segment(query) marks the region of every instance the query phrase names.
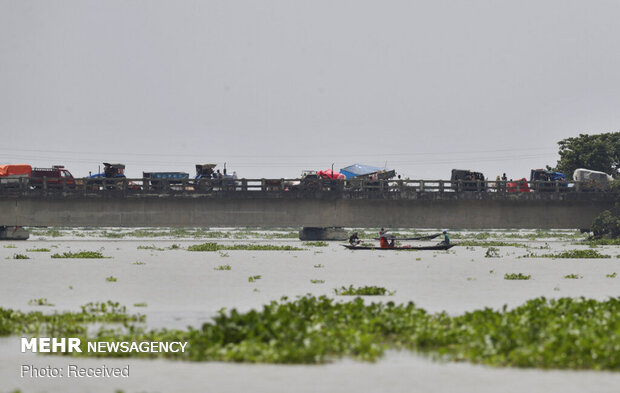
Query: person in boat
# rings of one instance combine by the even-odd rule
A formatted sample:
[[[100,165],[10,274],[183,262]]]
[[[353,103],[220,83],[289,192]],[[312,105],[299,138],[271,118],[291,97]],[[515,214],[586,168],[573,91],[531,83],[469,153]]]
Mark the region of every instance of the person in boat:
[[[447,230],[443,230],[444,239],[443,241],[438,244],[440,245],[449,245],[450,243],[450,239]]]
[[[383,248],[389,248],[389,243],[387,237],[387,231],[383,228],[382,227],[379,233],[380,241],[380,247]]]
[[[358,232],[355,232],[350,236],[349,241],[350,245],[351,245],[355,246],[360,244],[361,242],[361,240],[359,238]]]

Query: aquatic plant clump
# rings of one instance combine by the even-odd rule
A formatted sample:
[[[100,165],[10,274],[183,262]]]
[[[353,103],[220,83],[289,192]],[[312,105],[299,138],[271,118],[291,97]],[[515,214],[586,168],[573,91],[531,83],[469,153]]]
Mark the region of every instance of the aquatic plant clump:
[[[39,298],[37,299],[33,299],[29,300],[28,304],[30,305],[37,306],[55,306],[47,300],[47,298]]]
[[[190,246],[186,249],[189,251],[215,251],[230,250],[273,251],[301,251],[305,249],[295,247],[286,245],[286,246],[267,245],[251,244],[246,244],[224,245],[216,243],[210,242]]]
[[[348,296],[382,296],[386,295],[390,296],[394,294],[394,291],[389,291],[383,287],[373,286],[366,286],[355,288],[351,284],[348,288],[343,286],[339,289],[334,289],[335,295]]]
[[[13,259],[19,260],[20,259],[30,259],[30,257],[24,254],[14,254],[12,258]]]
[[[520,273],[507,273],[504,275],[504,279],[507,280],[527,280],[531,279],[531,275],[527,275]]]
[[[105,302],[89,303],[81,307],[81,312],[69,312],[46,314],[38,311],[25,313],[16,310],[0,308],[0,336],[24,334],[33,335],[39,334],[60,337],[70,337],[85,334],[89,323],[136,323],[145,321],[145,317],[139,314],[131,315],[127,314],[125,307],[116,302],[109,301]],[[45,299],[32,299],[33,305],[54,306]]]
[[[94,259],[101,258],[106,258],[101,252],[95,251],[82,251],[78,252],[65,252],[61,254],[58,253],[51,255],[51,258],[82,258],[86,259],[90,258]]]
[[[500,257],[499,250],[498,248],[494,247],[489,247],[486,252],[485,255],[486,258],[498,258]]]
[[[52,251],[48,248],[35,248],[33,249],[28,249],[25,251],[30,252],[48,252]]]
[[[36,325],[46,332],[53,326],[59,331],[68,323],[70,327],[62,332],[66,336],[82,334],[82,345],[89,341],[188,341],[187,352],[139,353],[105,353],[110,357],[162,357],[194,361],[220,361],[278,363],[322,363],[345,356],[371,361],[377,360],[387,348],[416,350],[439,358],[501,366],[574,369],[620,370],[620,335],[616,334],[620,321],[620,297],[603,301],[566,298],[556,299],[536,298],[515,309],[494,310],[487,308],[452,317],[446,313],[431,314],[411,303],[397,305],[392,302],[366,304],[361,297],[346,303],[325,297],[304,296],[291,301],[284,297],[280,302],[271,302],[261,309],[242,312],[235,310],[223,310],[210,322],[197,329],[181,330],[164,329],[147,331],[134,326],[125,334],[102,330],[95,336],[85,337],[84,323],[92,320],[91,314],[67,313],[46,316],[39,312],[26,314],[0,308],[0,335],[18,334]],[[73,356],[103,356],[85,351]],[[123,312],[118,318],[132,318]]]
[[[303,244],[304,246],[313,247],[327,247],[328,245],[328,243],[323,241],[315,241],[313,242],[304,242]]]
[[[527,247],[527,244],[523,243],[510,242],[498,241],[485,241],[467,240],[459,241],[458,244],[460,246],[467,246],[472,247],[476,246],[485,247],[508,247],[506,246],[515,247],[519,247],[523,248]]]
[[[578,259],[588,259],[607,258],[611,258],[611,255],[601,254],[596,250],[588,249],[586,250],[569,250],[558,253],[550,254],[544,254],[538,255],[530,253],[525,255],[525,257],[530,258],[542,258],[565,259],[569,259],[573,258]]]

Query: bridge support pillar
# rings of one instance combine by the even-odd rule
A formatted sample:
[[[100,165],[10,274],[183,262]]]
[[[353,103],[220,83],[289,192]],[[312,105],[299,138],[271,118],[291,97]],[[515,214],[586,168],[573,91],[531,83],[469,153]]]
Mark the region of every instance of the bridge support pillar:
[[[27,240],[30,234],[23,227],[15,226],[0,226],[0,240]]]
[[[347,240],[349,236],[345,230],[341,227],[303,227],[301,231],[299,231],[299,240],[310,240],[314,241],[319,240],[331,240],[338,241]]]

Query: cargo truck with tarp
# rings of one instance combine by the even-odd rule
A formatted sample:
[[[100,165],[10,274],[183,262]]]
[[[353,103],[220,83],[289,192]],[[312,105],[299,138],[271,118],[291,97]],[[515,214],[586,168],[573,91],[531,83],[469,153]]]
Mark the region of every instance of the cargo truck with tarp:
[[[389,188],[389,184],[386,180],[393,178],[396,174],[394,170],[385,169],[364,164],[357,163],[340,169],[340,173],[346,177],[345,188],[346,189],[354,191],[360,191],[364,189],[368,190],[381,191],[379,190],[387,191]]]
[[[581,183],[580,186],[583,191],[601,191],[605,190],[609,188],[609,183],[613,180],[612,176],[604,172],[591,170],[582,168],[574,170],[573,176],[573,180]]]
[[[340,173],[344,175],[347,179],[363,177],[366,177],[370,180],[386,180],[391,178],[395,176],[395,171],[363,164],[357,163],[340,169]]]
[[[557,190],[561,191],[566,190],[568,185],[566,175],[562,173],[541,169],[532,169],[530,177],[530,188],[538,192],[552,192]]]
[[[0,165],[0,184],[17,184],[21,182],[27,182],[31,175],[32,171],[32,166],[25,164],[11,164],[7,165]]]

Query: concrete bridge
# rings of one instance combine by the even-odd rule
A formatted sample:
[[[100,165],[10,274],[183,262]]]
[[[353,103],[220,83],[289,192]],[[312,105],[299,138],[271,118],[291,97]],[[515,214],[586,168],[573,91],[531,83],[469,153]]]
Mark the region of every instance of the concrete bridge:
[[[589,228],[594,218],[604,210],[612,208],[619,194],[600,191],[584,192],[579,186],[568,188],[552,188],[546,192],[507,192],[505,184],[463,191],[447,182],[407,181],[368,184],[357,187],[334,181],[323,182],[316,187],[284,187],[282,182],[279,187],[269,188],[269,181],[260,178],[254,188],[244,179],[227,186],[220,183],[213,187],[201,188],[199,184],[162,185],[154,187],[125,179],[112,187],[100,184],[95,187],[78,184],[73,187],[34,189],[23,184],[11,187],[0,186],[0,226],[53,226],[76,227],[85,226],[146,227],[238,226],[261,227],[399,227],[473,229],[494,228]]]

